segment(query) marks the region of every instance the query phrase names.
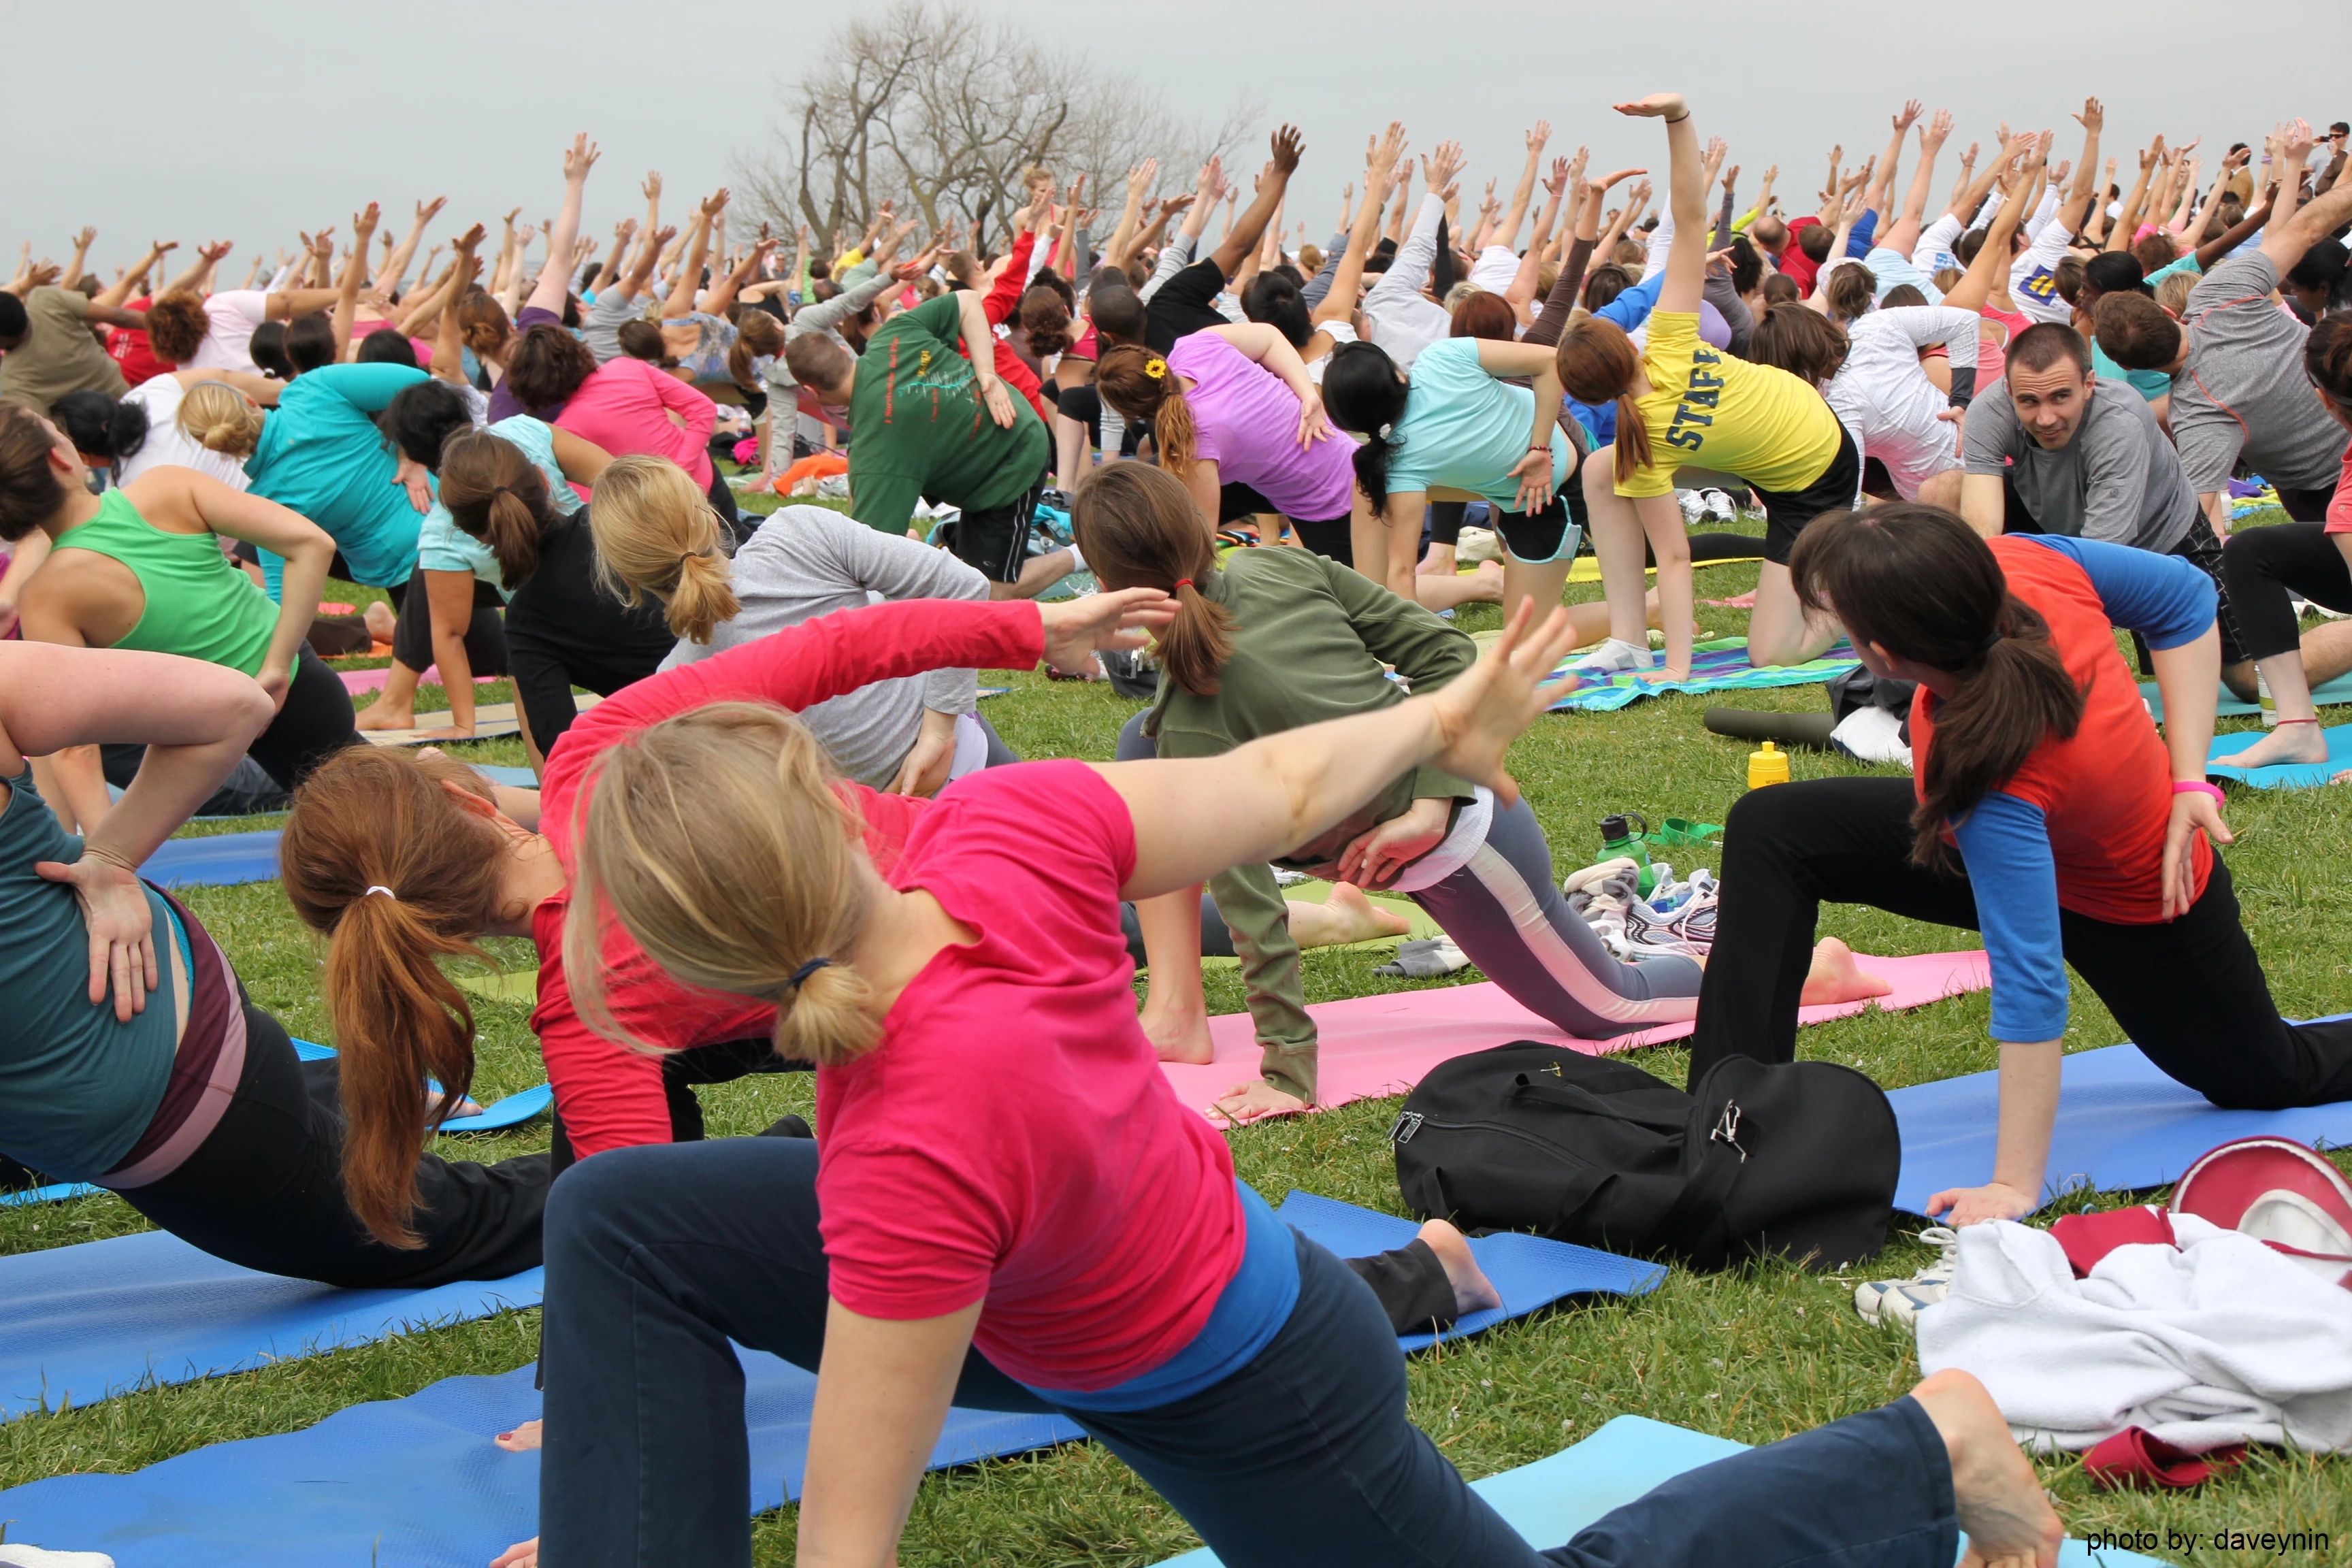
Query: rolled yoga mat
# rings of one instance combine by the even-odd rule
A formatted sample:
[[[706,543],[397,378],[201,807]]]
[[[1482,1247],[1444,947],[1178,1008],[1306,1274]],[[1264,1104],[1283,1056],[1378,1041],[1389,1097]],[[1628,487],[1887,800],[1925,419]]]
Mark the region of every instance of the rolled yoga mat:
[[[1770,741],[1784,746],[1798,746],[1824,751],[1832,749],[1831,735],[1837,720],[1827,712],[1779,712],[1709,707],[1703,716],[1703,726],[1710,732],[1739,740],[1757,742]]]

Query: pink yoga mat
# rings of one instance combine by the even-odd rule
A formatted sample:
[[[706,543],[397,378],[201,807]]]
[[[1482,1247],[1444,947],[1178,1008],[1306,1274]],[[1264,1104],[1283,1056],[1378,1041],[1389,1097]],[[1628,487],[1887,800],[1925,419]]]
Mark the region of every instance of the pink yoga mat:
[[[1570,1037],[1516,1003],[1492,982],[1345,999],[1308,1006],[1319,1029],[1319,1094],[1322,1106],[1408,1093],[1437,1062],[1517,1040],[1555,1041],[1585,1054],[1610,1054],[1687,1037],[1695,1024],[1677,1022],[1601,1042]],[[1800,1021],[1805,1025],[1858,1014],[1874,1005],[1891,1010],[1911,1008],[1990,985],[1987,954],[1978,951],[1887,958],[1856,954],[1862,969],[1893,984],[1893,993],[1872,1001],[1801,1009]],[[1216,1058],[1208,1065],[1161,1064],[1181,1101],[1205,1109],[1234,1086],[1257,1076],[1261,1055],[1246,1012],[1211,1019]]]
[[[348,692],[358,693],[379,690],[385,685],[391,669],[390,665],[383,668],[358,670],[338,671]],[[436,685],[441,683],[436,665],[427,668],[420,678],[420,684]],[[483,676],[474,678],[478,686],[506,678]]]

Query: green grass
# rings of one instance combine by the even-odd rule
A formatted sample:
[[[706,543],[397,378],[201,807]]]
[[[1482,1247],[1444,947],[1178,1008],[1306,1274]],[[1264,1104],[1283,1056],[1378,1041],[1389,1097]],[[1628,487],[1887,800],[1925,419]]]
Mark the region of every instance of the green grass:
[[[1537,1459],[1630,1412],[1757,1444],[1886,1402],[1918,1376],[1910,1337],[1863,1324],[1850,1306],[1850,1281],[1764,1265],[1709,1278],[1677,1270],[1654,1296],[1547,1311],[1411,1360],[1412,1415],[1472,1477]],[[537,1324],[526,1311],[189,1385],[164,1388],[0,1426],[0,1487],[74,1470],[130,1470],[203,1445],[301,1428],[356,1401],[400,1397],[446,1375],[503,1372],[532,1359]],[[1079,1445],[929,1477],[921,1488],[899,1559],[907,1564],[1145,1564],[1195,1543],[1182,1521],[1102,1449]],[[1598,818],[1616,809],[1719,821],[1743,790],[1746,746],[1703,732],[1704,699],[1669,697],[1610,714],[1547,717],[1516,749],[1510,763],[1549,834],[1562,870],[1596,856]],[[2341,1011],[2352,988],[2352,839],[2330,791],[2240,792],[2230,802],[2238,891],[2281,1009],[2292,1016]],[[2071,1533],[2132,1528],[2315,1530],[2352,1542],[2352,1474],[2338,1461],[2266,1450],[2234,1475],[2195,1494],[2097,1493],[2071,1458],[2041,1462]],[[1384,1133],[1397,1105],[1386,1100],[1227,1133],[1241,1173],[1274,1200],[1292,1186],[1401,1213]],[[1862,1016],[1801,1031],[1803,1055],[1858,1066],[1890,1088],[1991,1068],[1987,997],[1977,994],[1906,1014]],[[331,1039],[319,994],[316,951],[273,885],[192,890],[187,901],[222,941],[255,997],[304,1037]],[[1055,683],[1023,672],[986,711],[1024,755],[1106,758],[1131,707],[1100,686]],[[105,1195],[41,1208],[0,1210],[0,1252],[27,1252],[145,1228],[128,1206]],[[478,1002],[483,1099],[528,1087],[543,1078],[522,1005]],[[714,1135],[754,1132],[786,1110],[811,1110],[808,1079],[758,1078],[703,1091]],[[1826,911],[1822,929],[1872,952],[1907,954],[1971,945],[1964,934],[1843,907]],[[1371,974],[1379,955],[1326,951],[1305,958],[1309,997],[1324,1000],[1412,985]],[[442,1152],[487,1159],[545,1146],[544,1125],[501,1136],[443,1139]],[[2104,1008],[2078,986],[2070,1048],[2106,1046],[2121,1037]],[[793,1509],[756,1521],[757,1562],[793,1561]],[[1812,711],[1824,700],[1817,686],[1741,694],[1746,706]],[[1754,586],[1756,567],[1729,565],[1700,574],[1702,595],[1727,598]],[[1909,1271],[1929,1255],[1906,1239],[1872,1266],[1873,1278]],[[1798,778],[1873,771],[1812,752],[1797,753]],[[1212,969],[1206,985],[1217,1011],[1242,1008],[1237,975]],[[450,748],[487,762],[520,763],[517,743],[495,741]],[[1634,1059],[1679,1082],[1685,1058],[1662,1047]],[[1703,633],[1739,634],[1742,612],[1701,608]],[[2342,1560],[2248,1552],[2194,1561],[2243,1563]],[[500,944],[506,962],[530,963],[527,943]],[[1496,624],[1492,610],[1465,613],[1471,629]]]

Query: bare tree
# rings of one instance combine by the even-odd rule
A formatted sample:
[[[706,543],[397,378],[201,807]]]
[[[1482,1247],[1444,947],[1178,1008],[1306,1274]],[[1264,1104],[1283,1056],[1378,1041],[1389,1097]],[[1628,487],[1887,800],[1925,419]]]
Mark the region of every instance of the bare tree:
[[[931,228],[974,226],[992,234],[1023,202],[1022,180],[1031,167],[1049,166],[1066,186],[1079,173],[1092,174],[1096,191],[1149,153],[1178,171],[1231,145],[1263,113],[1259,105],[1238,101],[1219,125],[1206,128],[1178,120],[1154,93],[1131,76],[1101,74],[1083,58],[1052,50],[1010,22],[987,23],[932,0],[902,0],[877,17],[847,22],[800,81],[782,89],[790,116],[771,148],[736,157],[738,182],[761,215],[786,228],[805,221],[819,243],[867,224],[884,201]]]

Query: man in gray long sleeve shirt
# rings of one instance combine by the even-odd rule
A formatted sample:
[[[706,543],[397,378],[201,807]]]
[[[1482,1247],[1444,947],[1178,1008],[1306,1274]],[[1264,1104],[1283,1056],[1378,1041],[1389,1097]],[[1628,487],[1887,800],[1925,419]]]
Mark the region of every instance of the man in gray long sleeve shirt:
[[[945,551],[873,529],[824,507],[799,505],[782,508],[766,521],[732,558],[730,582],[741,607],[734,618],[719,625],[707,646],[681,640],[662,668],[692,662],[826,614],[883,601],[922,598],[985,601],[991,589],[980,573]],[[878,681],[805,710],[801,715],[845,775],[876,788],[890,787],[923,740],[935,747],[961,739],[963,751],[984,758],[991,744],[1003,747],[977,717],[976,670],[963,668]]]

